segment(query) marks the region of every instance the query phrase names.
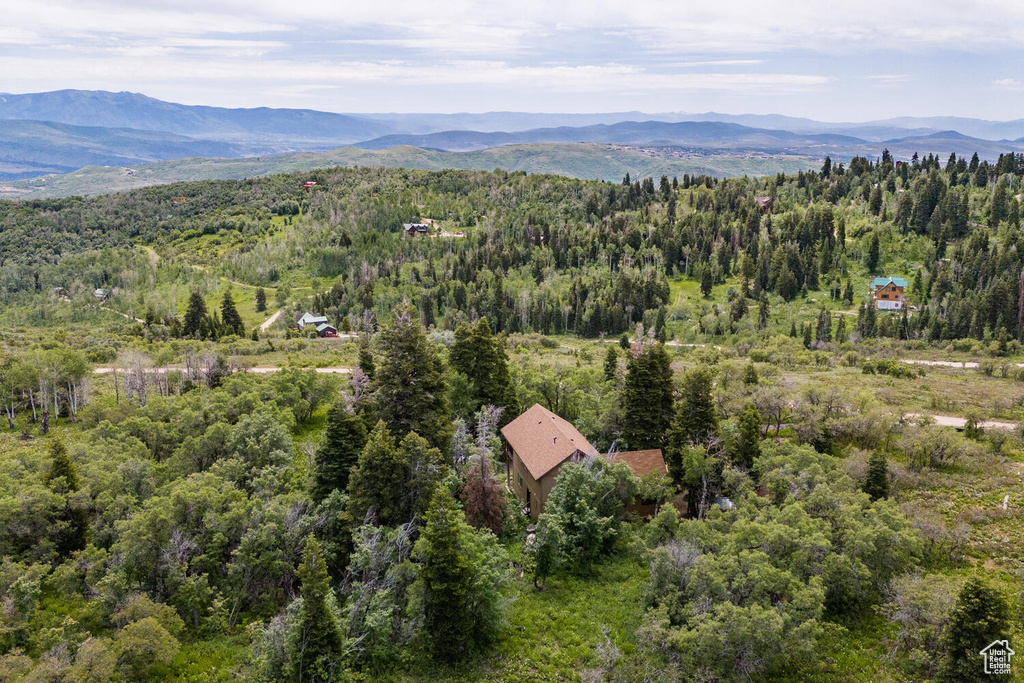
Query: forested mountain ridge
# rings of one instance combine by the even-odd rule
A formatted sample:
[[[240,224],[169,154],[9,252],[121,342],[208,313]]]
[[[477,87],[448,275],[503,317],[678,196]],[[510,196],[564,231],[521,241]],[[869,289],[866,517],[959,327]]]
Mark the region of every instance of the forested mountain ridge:
[[[972,654],[996,638],[1020,639],[1019,467],[1021,436],[984,420],[1022,422],[1020,200],[1024,158],[894,160],[887,154],[762,178],[628,177],[614,183],[505,172],[335,168],[246,180],[180,183],[103,196],[0,202],[0,398],[9,426],[0,436],[0,671],[5,681],[291,681],[438,680],[779,681],[966,680],[981,662]],[[565,464],[535,525],[515,493],[498,429],[535,403],[570,421],[601,455]],[[873,275],[906,278],[909,309],[877,312],[866,290]],[[619,451],[661,449],[668,473],[637,477]],[[341,336],[321,336],[294,323],[306,312],[323,314]],[[899,360],[974,359],[978,369],[913,368]],[[962,435],[919,415],[963,415]],[[652,520],[637,517],[638,501],[658,509]],[[427,236],[409,235],[405,223],[425,223]]]
[[[921,313],[882,334],[934,340],[1005,333],[1016,340],[1024,330],[1020,316],[1019,199],[1011,193],[1021,176],[1019,157],[1007,154],[995,165],[953,157],[943,166],[933,156],[916,163],[895,163],[886,154],[878,166],[864,159],[791,178],[713,180],[709,177],[602,183],[520,174],[339,169],[236,183],[214,182],[153,188],[100,198],[4,203],[0,276],[8,296],[30,295],[40,283],[70,288],[124,287],[112,272],[70,279],[58,261],[86,250],[142,244],[169,249],[217,269],[223,276],[265,288],[292,281],[297,272],[336,283],[320,308],[334,310],[336,319],[361,316],[368,301],[381,317],[403,298],[415,300],[428,324],[449,315],[487,314],[498,330],[617,335],[672,304],[664,278],[681,275],[717,284],[742,275],[752,301],[771,293],[789,302],[803,291],[827,290],[832,298],[853,301],[851,264],[875,274],[903,253],[914,253],[919,263],[900,267],[900,274],[912,279],[910,300],[924,306]],[[468,238],[404,242],[398,227],[420,216],[434,216],[471,231]],[[165,302],[153,301],[160,318],[177,314]],[[754,200],[755,196],[771,197],[772,210],[766,215]],[[741,316],[734,314],[713,325],[733,329]],[[319,183],[309,193],[301,185],[307,177]],[[194,248],[215,241],[217,248]]]

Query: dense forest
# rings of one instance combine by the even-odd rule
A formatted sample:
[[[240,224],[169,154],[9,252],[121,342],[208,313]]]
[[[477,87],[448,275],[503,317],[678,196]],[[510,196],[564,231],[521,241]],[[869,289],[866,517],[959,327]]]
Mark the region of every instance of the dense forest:
[[[1015,362],[1024,332],[1024,256],[1019,251],[1024,157],[893,160],[887,152],[791,177],[623,179],[618,185],[523,173],[338,169],[236,182],[186,183],[94,198],[0,203],[0,393],[9,429],[0,434],[0,681],[229,681],[512,680],[516,681],[985,680],[977,653],[993,640],[1021,637],[1023,546],[1020,541],[1024,375]],[[572,422],[599,452],[563,464],[540,518],[533,521],[509,485],[501,428],[536,403]],[[873,275],[907,278],[907,308],[877,312],[867,293]],[[668,473],[637,477],[617,453],[661,448]],[[325,315],[340,335],[323,338],[292,324],[306,311]],[[427,220],[431,237],[405,236],[402,224]],[[655,505],[650,519],[635,513],[638,499]],[[961,419],[961,432],[941,422],[939,416]],[[973,362],[952,367],[903,362]]]

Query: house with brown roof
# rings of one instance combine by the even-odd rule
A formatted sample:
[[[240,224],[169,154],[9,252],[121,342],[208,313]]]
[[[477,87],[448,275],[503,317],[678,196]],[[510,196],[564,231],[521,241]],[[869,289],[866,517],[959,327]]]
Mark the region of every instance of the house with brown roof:
[[[566,462],[597,455],[597,451],[572,424],[538,404],[535,404],[501,430],[506,443],[506,461],[509,486],[524,503],[533,518],[537,518],[543,510],[545,502],[553,487],[560,467]]]
[[[641,479],[648,476],[664,477],[668,475],[667,467],[661,449],[651,449],[649,450],[620,452],[609,454],[609,460],[624,463],[629,466],[634,476]],[[638,496],[634,503],[627,506],[626,510],[644,518],[653,517],[657,511],[657,501],[644,499]]]

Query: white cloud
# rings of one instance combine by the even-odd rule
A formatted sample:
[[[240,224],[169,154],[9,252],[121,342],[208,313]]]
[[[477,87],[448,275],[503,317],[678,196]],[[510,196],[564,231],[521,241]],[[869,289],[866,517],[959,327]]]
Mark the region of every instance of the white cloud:
[[[1018,79],[1012,78],[1005,78],[1001,79],[992,80],[992,86],[1002,89],[1014,90],[1021,89],[1022,83]]]

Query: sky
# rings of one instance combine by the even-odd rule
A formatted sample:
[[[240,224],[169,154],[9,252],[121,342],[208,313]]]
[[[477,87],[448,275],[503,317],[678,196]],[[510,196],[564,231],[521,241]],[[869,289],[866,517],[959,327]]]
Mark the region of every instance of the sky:
[[[833,0],[703,0],[587,0],[360,0],[133,0],[0,0],[0,92],[21,93],[71,88],[137,92],[178,103],[238,107],[298,107],[340,112],[703,112],[781,114],[831,121],[862,121],[900,116],[963,116],[1000,120],[1024,117],[1024,3],[1019,0]]]

